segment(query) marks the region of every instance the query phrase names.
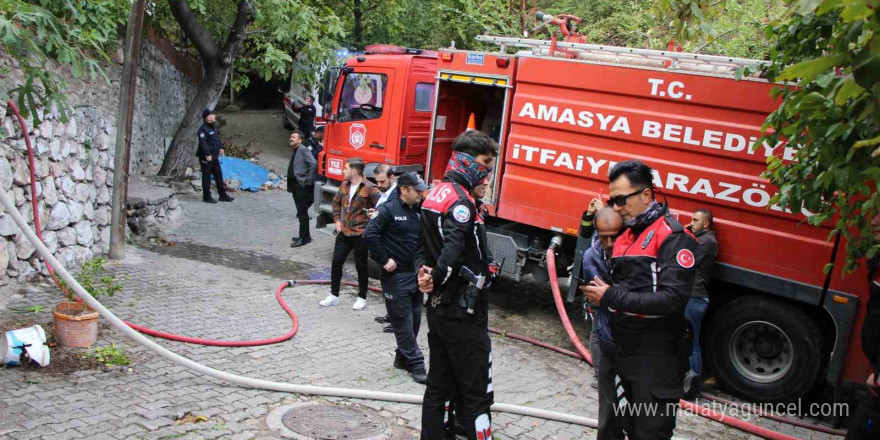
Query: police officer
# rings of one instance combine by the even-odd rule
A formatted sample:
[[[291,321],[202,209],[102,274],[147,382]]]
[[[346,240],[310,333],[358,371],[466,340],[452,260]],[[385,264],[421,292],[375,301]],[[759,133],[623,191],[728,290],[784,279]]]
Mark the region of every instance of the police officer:
[[[453,154],[442,182],[432,189],[422,205],[419,250],[419,289],[430,295],[427,304],[428,340],[431,356],[422,415],[422,440],[442,439],[445,435],[445,409],[456,391],[460,396],[463,406],[458,414],[470,440],[491,438],[491,417],[489,409],[494,400],[491,372],[491,344],[487,329],[488,297],[484,292],[475,291],[474,276],[489,276],[489,263],[486,257],[485,242],[477,239],[477,209],[470,193],[491,171],[491,164],[497,155],[497,145],[485,133],[469,131],[456,138],[452,145]],[[460,302],[461,297],[477,299],[470,307],[463,307]]]
[[[633,439],[670,439],[673,435],[678,400],[683,396],[682,379],[687,368],[687,354],[690,348],[681,346],[685,325],[684,312],[694,280],[696,240],[681,224],[668,214],[666,207],[655,200],[652,169],[639,161],[633,160],[616,164],[609,174],[610,205],[624,219],[624,230],[614,243],[611,264],[611,285],[596,277],[583,290],[589,300],[609,310],[614,349],[608,353],[600,340],[599,389],[600,398],[598,439],[623,439],[625,434]]]
[[[203,201],[207,203],[218,203],[212,198],[210,190],[211,178],[213,176],[217,187],[220,201],[227,202],[232,202],[234,199],[227,194],[224,187],[222,171],[219,161],[219,156],[225,154],[221,143],[219,130],[216,126],[216,117],[212,110],[206,108],[202,114],[204,122],[198,131],[198,146],[196,154],[199,158],[202,177]]]
[[[417,338],[421,322],[423,295],[418,289],[415,264],[415,256],[418,245],[420,225],[420,216],[418,204],[421,199],[421,192],[428,188],[415,172],[408,172],[398,177],[397,197],[379,206],[367,227],[364,235],[370,250],[371,258],[382,266],[381,281],[388,317],[396,338],[397,346],[395,353],[394,367],[408,371],[417,383],[424,384],[427,380],[423,354],[418,345]]]
[[[292,110],[300,115],[298,123],[298,130],[304,133],[306,140],[312,137],[313,132],[315,128],[314,123],[316,115],[316,108],[314,105],[314,96],[307,96],[304,105],[298,107],[294,106]]]

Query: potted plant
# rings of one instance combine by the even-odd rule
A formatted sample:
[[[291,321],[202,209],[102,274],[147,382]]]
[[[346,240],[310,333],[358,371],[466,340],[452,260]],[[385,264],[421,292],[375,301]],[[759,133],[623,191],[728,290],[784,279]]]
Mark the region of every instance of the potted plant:
[[[96,343],[97,339],[98,322],[99,314],[87,306],[86,302],[76,302],[72,289],[62,279],[61,284],[67,295],[67,301],[57,305],[53,312],[55,328],[54,332],[56,341],[64,347],[88,347]],[[105,295],[111,297],[117,292],[121,290],[122,286],[115,283],[115,276],[107,273],[104,267],[105,258],[94,258],[83,263],[80,273],[76,280],[94,297]]]

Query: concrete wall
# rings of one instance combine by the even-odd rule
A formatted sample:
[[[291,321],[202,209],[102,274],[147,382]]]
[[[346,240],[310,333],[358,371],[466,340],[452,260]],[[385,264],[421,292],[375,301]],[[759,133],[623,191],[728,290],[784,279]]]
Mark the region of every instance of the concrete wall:
[[[72,110],[67,122],[62,122],[57,108],[40,110],[41,123],[34,128],[28,119],[28,129],[35,149],[37,191],[45,242],[55,255],[70,268],[85,260],[107,251],[109,243],[110,201],[112,189],[117,112],[122,58],[117,52],[105,69],[110,85],[104,79],[72,78],[65,69],[57,70],[68,77],[67,98]],[[150,40],[155,38],[143,39],[135,108],[131,173],[156,174],[164,155],[164,139],[172,136],[185,111],[185,105],[195,92],[195,82],[181,73]],[[0,189],[15,198],[16,204],[27,219],[32,220],[30,181],[25,140],[11,110],[2,102],[0,106],[0,120],[8,136],[0,136]],[[47,274],[45,266],[36,257],[34,249],[19,231],[9,215],[4,214],[0,207],[0,286],[9,284],[12,279],[22,282],[32,279],[38,273]],[[0,47],[0,96],[8,96],[7,91],[21,83],[22,74],[14,60]]]

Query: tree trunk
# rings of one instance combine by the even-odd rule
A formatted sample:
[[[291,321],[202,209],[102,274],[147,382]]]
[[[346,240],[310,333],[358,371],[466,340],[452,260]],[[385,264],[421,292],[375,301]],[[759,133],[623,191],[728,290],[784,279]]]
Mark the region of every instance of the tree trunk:
[[[202,113],[205,108],[213,108],[224,90],[229,70],[229,66],[216,65],[205,68],[202,82],[200,83],[196,94],[187,108],[186,113],[175,133],[170,147],[166,154],[158,175],[174,177],[183,176],[187,167],[194,165],[197,142],[197,132],[202,123]]]
[[[362,17],[363,13],[362,4],[361,0],[353,0],[353,14],[354,22],[353,37],[354,43],[357,49],[363,49],[363,42],[362,35],[363,31],[362,26]]]
[[[185,0],[169,0],[169,5],[175,18],[185,35],[192,41],[198,52],[203,66],[204,74],[195,96],[188,106],[186,113],[174,135],[171,145],[165,156],[158,175],[179,178],[184,175],[187,167],[194,163],[195,152],[197,143],[197,131],[202,123],[202,113],[205,108],[214,108],[225,87],[230,69],[246,38],[246,28],[252,19],[250,1],[239,0],[236,19],[230,30],[224,45],[220,47],[211,39],[210,35],[201,25]]]

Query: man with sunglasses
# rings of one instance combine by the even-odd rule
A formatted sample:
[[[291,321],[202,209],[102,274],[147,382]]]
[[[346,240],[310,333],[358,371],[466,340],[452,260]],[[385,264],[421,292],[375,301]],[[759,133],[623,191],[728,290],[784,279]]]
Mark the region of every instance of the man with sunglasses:
[[[626,436],[639,439],[670,439],[673,435],[678,400],[684,395],[681,383],[687,367],[687,353],[681,342],[685,330],[684,312],[694,280],[696,240],[681,224],[668,214],[667,207],[655,201],[652,169],[638,160],[632,160],[616,164],[609,174],[610,205],[624,219],[624,230],[615,242],[612,255],[612,281],[609,285],[596,276],[584,290],[590,302],[597,303],[611,311],[610,321],[614,347],[610,352],[603,350],[599,367],[600,395],[605,390],[615,390],[611,399],[600,399],[598,439],[622,439]]]

